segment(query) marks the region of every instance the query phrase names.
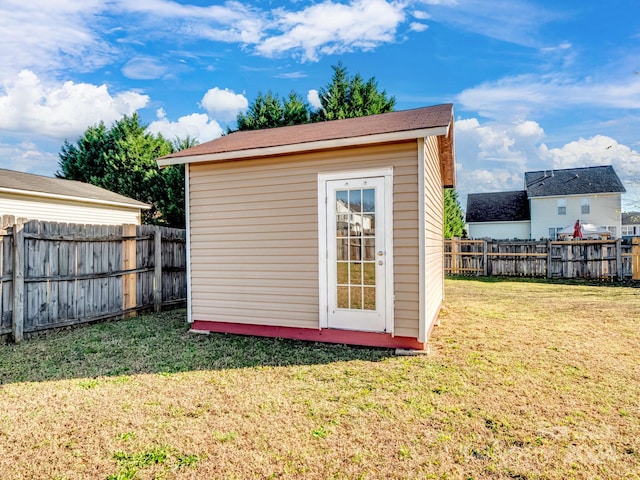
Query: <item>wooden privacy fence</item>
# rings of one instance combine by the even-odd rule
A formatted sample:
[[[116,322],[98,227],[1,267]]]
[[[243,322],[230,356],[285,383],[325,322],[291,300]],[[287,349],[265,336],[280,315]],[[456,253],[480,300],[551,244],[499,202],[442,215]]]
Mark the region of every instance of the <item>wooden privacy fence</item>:
[[[634,238],[632,245],[624,245],[621,240],[540,241],[498,241],[457,239],[445,240],[445,273],[457,275],[494,276],[517,276],[559,278],[576,278],[606,280],[640,280],[640,238]]]
[[[99,320],[131,316],[142,310],[160,311],[163,307],[184,303],[186,299],[186,240],[185,230],[145,225],[123,225],[119,226],[81,225],[34,221],[12,223],[14,218],[1,217],[0,234],[0,338],[10,336],[18,342],[27,334]]]

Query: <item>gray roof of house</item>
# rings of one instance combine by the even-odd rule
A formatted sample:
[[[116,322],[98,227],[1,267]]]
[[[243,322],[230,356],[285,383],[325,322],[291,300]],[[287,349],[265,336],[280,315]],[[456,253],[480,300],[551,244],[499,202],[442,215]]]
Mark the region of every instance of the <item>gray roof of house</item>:
[[[35,194],[39,196],[64,197],[95,203],[101,203],[116,204],[145,209],[149,208],[149,205],[130,198],[93,185],[77,181],[49,177],[4,169],[0,169],[0,191],[14,191],[28,195]]]
[[[622,193],[626,191],[612,166],[599,166],[593,167],[549,170],[525,172],[525,185],[529,197],[574,195],[604,193]]]
[[[622,213],[621,214],[621,221],[622,225],[636,225],[640,224],[640,212],[624,212]]]
[[[509,191],[507,192],[498,192],[469,194],[467,200],[466,221],[471,223],[478,222],[496,222],[519,221],[530,221],[530,215],[528,199],[526,191]]]

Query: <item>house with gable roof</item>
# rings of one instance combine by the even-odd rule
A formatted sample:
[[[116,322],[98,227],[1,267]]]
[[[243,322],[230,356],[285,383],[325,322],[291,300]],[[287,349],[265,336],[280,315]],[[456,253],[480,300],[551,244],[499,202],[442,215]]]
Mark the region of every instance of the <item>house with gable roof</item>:
[[[497,239],[530,239],[531,223],[529,204],[526,191],[510,191],[508,192],[496,192],[469,194],[467,199],[466,220],[469,230],[469,235],[475,238],[482,238],[489,237]]]
[[[621,196],[626,190],[612,166],[597,166],[580,168],[533,171],[524,173],[525,190],[516,192],[501,192],[485,194],[469,194],[467,206],[467,220],[470,238],[517,238],[532,239],[549,238],[556,239],[560,231],[574,224],[578,220],[583,224],[590,224],[610,232],[613,238],[619,238],[621,234]],[[529,231],[526,232],[526,215],[522,214],[526,205],[529,212]]]
[[[640,237],[640,212],[628,212],[622,213],[622,238]]]
[[[55,178],[5,169],[0,169],[0,217],[4,216],[24,219],[68,223],[110,225],[141,224],[141,211],[151,208],[147,204],[87,183],[59,178]]]

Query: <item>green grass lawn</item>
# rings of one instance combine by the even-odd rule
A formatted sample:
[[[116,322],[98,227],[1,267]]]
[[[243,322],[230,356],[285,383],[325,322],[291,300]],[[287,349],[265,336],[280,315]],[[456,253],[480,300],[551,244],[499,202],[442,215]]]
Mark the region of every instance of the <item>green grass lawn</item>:
[[[182,310],[80,328],[0,348],[0,479],[365,478],[439,478],[594,479],[640,478],[640,289],[526,281],[451,279],[446,282],[446,308],[432,336],[430,356],[397,357],[387,350],[224,335],[189,335]]]

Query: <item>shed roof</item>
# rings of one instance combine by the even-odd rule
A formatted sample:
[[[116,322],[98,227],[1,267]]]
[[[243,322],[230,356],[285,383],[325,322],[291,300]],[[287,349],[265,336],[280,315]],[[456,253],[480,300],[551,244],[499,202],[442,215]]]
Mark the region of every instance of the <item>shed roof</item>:
[[[527,191],[509,191],[507,192],[498,192],[469,194],[467,198],[466,221],[470,223],[485,222],[530,221],[530,213],[527,194]]]
[[[9,193],[80,201],[144,209],[151,207],[144,203],[93,185],[77,181],[50,177],[4,169],[0,169],[0,193]]]
[[[604,193],[622,193],[626,191],[612,166],[605,166],[537,171],[525,172],[525,185],[529,197],[573,195]]]
[[[334,148],[393,142],[438,135],[442,167],[446,185],[455,185],[455,176],[453,146],[453,104],[443,104],[434,106],[353,118],[258,130],[234,132],[213,140],[160,158],[157,164],[164,166],[179,163],[189,163],[247,159],[259,157],[306,152]]]

